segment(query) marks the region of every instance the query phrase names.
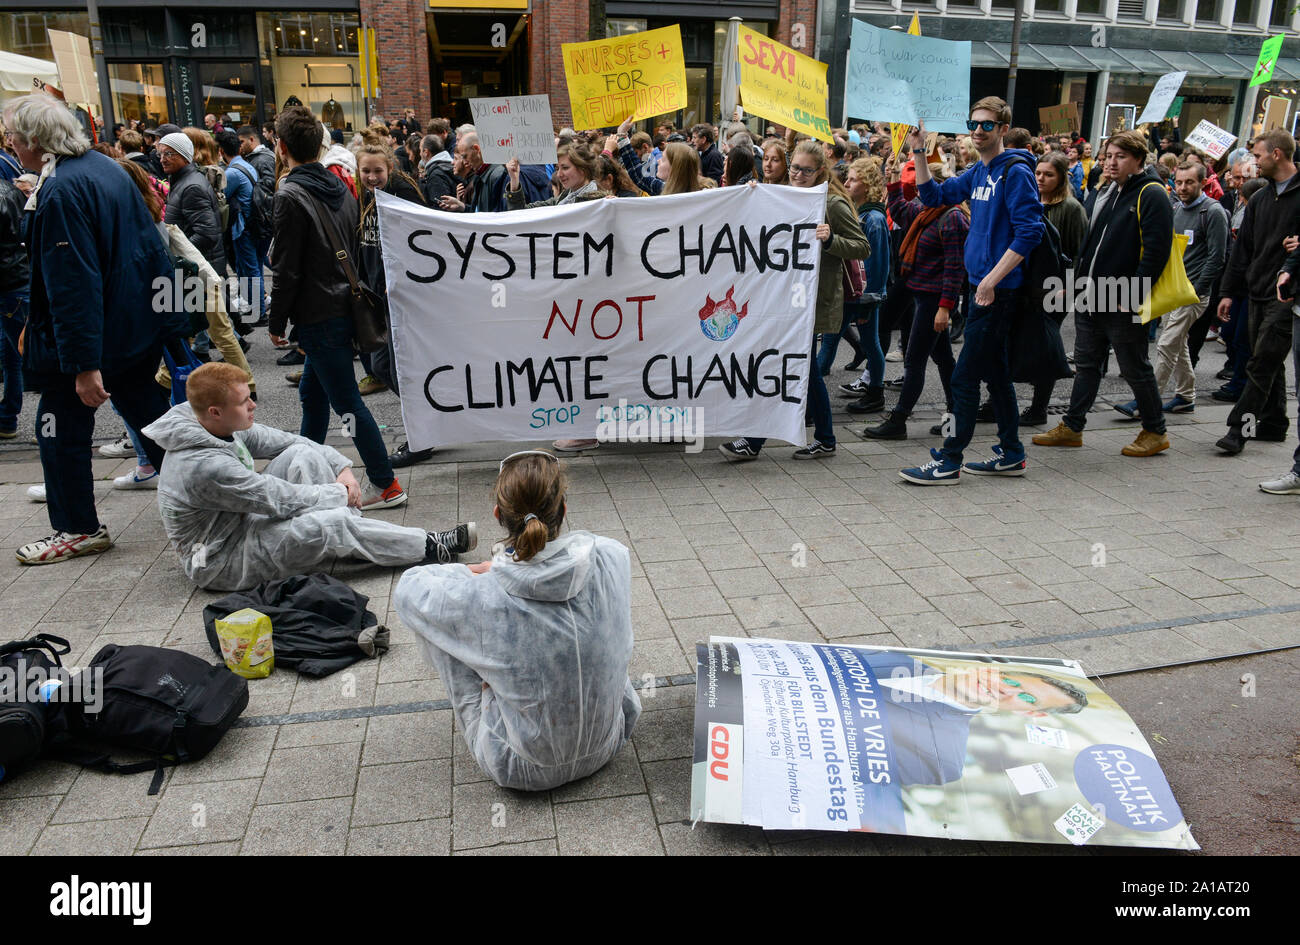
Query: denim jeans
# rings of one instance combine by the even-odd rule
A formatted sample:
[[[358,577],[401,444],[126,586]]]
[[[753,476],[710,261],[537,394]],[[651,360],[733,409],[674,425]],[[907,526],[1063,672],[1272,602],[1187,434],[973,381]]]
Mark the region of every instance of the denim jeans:
[[[915,406],[924,387],[928,360],[933,360],[938,369],[948,409],[953,409],[952,378],[955,364],[948,332],[936,333],[934,326],[935,317],[939,306],[940,296],[936,293],[912,291],[915,307],[905,359],[904,381],[899,401],[893,412],[904,418]]]
[[[372,483],[381,489],[387,488],[395,479],[388,453],[377,424],[361,397],[353,368],[353,327],[349,317],[343,316],[318,323],[298,326],[298,343],[306,355],[299,391],[303,414],[299,434],[318,443],[323,443],[328,431],[331,407],[344,421],[344,429],[351,437]]]
[[[143,467],[151,464],[142,436],[137,430],[123,419],[123,423],[128,437],[132,444],[135,451],[138,466]],[[118,416],[122,416],[121,412],[111,398],[108,404]]]
[[[1163,435],[1166,431],[1162,402],[1154,371],[1149,359],[1149,344],[1147,326],[1134,322],[1131,313],[1117,312],[1092,314],[1084,310],[1075,313],[1076,332],[1074,351],[1076,374],[1072,388],[1069,408],[1063,420],[1066,426],[1076,432],[1082,432],[1086,424],[1086,416],[1096,399],[1100,385],[1102,363],[1113,345],[1121,375],[1131,388],[1139,409],[1143,428],[1150,432]]]
[[[810,362],[809,395],[809,407],[814,423],[814,435],[817,442],[827,446],[835,446],[836,442],[833,430],[830,401],[825,382],[817,368],[814,349],[814,356]],[[751,448],[757,451],[761,450],[767,439],[751,437],[746,439]]]
[[[1232,371],[1232,376],[1225,385],[1231,391],[1239,393],[1246,383],[1246,365],[1249,360],[1251,351],[1248,336],[1248,304],[1245,299],[1233,300],[1229,321],[1221,326],[1220,333],[1224,340],[1227,353],[1227,362],[1225,366]]]
[[[3,368],[4,394],[0,402],[0,430],[15,431],[22,408],[23,383],[22,376],[22,358],[18,351],[18,341],[26,321],[29,301],[27,292],[0,293],[0,322],[3,326],[3,335],[0,339],[0,362]]]
[[[233,261],[236,274],[241,277],[241,295],[252,307],[251,315],[254,320],[259,319],[263,313],[263,277],[261,263],[255,242],[250,234],[246,231],[233,240],[234,257]]]
[[[964,345],[955,365],[951,382],[955,428],[953,436],[946,438],[941,450],[945,458],[959,464],[974,434],[982,381],[987,383],[997,425],[999,443],[1006,458],[1023,456],[1024,450],[1018,435],[1019,416],[1015,390],[1011,379],[1008,344],[1010,330],[1019,289],[996,289],[992,305],[982,306],[975,303],[972,292],[968,300]]]
[[[43,389],[38,407],[36,429],[46,488],[49,519],[54,530],[78,534],[91,534],[100,527],[94,502],[91,460],[91,443],[96,409],[86,406],[76,394],[74,377],[65,375],[58,382]],[[138,431],[153,422],[169,408],[167,394],[153,379],[163,352],[160,344],[136,363],[114,374],[103,376],[103,384],[124,421]],[[160,470],[164,459],[163,449],[146,436],[140,439],[152,466]]]
[[[858,379],[872,387],[882,387],[885,379],[884,375],[885,367],[884,353],[880,345],[878,323],[882,303],[848,303],[848,318],[859,327],[859,341],[865,357],[866,367]]]

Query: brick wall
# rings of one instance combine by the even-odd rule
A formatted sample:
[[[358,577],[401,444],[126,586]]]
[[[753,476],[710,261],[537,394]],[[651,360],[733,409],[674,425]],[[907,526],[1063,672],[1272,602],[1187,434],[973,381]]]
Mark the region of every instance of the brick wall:
[[[423,0],[359,0],[362,25],[376,30],[376,46],[379,69],[380,98],[371,104],[372,111],[382,115],[387,119],[400,116],[407,107],[413,108],[422,120],[432,115],[430,80],[429,45],[425,16],[427,5]]]
[[[589,0],[534,0],[528,31],[530,63],[530,78],[528,91],[533,94],[549,93],[553,119],[557,128],[571,125],[572,120],[560,46],[564,43],[586,41],[589,28]]]
[[[817,0],[780,0],[780,15],[773,37],[785,45],[792,46],[793,25],[801,22],[804,26],[804,44],[798,51],[813,58],[818,58],[815,48],[816,40],[816,28]]]

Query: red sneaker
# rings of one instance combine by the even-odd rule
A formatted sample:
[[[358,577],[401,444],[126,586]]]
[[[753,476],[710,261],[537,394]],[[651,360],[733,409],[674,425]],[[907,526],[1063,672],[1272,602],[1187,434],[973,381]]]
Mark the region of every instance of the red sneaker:
[[[364,494],[360,508],[364,511],[393,508],[405,504],[407,500],[407,495],[396,478],[387,488],[381,490],[371,482],[368,491]]]

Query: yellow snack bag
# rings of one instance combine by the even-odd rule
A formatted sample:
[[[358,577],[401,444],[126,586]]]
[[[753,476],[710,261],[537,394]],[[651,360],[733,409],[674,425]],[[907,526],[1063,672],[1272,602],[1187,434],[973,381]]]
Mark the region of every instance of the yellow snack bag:
[[[272,625],[269,617],[251,608],[245,608],[215,621],[215,629],[220,642],[225,663],[231,671],[242,677],[250,679],[263,678],[270,675],[274,667],[274,651],[272,637]]]

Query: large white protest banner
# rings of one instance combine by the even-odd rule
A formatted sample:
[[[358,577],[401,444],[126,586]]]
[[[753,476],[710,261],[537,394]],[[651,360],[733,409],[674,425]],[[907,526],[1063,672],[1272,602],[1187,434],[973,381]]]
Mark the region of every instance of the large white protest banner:
[[[821,249],[814,232],[823,219],[827,189],[760,185],[646,199],[603,200],[503,213],[445,214],[376,191],[392,327],[407,437],[412,449],[469,442],[620,435],[633,440],[648,426],[683,436],[767,436],[801,444]]]
[[[691,797],[691,820],[753,825],[772,830],[858,831],[952,838],[1199,849],[1160,766],[1132,718],[1072,660],[716,636],[697,646],[697,679]]]
[[[852,23],[851,42],[845,79],[845,109],[849,117],[911,125],[923,121],[930,131],[965,133],[969,105],[971,42],[951,41],[881,29],[856,19]]]
[[[1162,75],[1154,87],[1142,113],[1137,119],[1137,124],[1158,123],[1164,120],[1182,83],[1188,74],[1185,70]]]
[[[1231,146],[1238,137],[1206,120],[1202,120],[1186,138],[1185,143],[1204,151],[1214,160],[1218,160]]]
[[[535,95],[495,97],[471,99],[469,104],[485,162],[490,164],[505,163],[516,156],[522,164],[553,164],[557,159],[549,95]]]

